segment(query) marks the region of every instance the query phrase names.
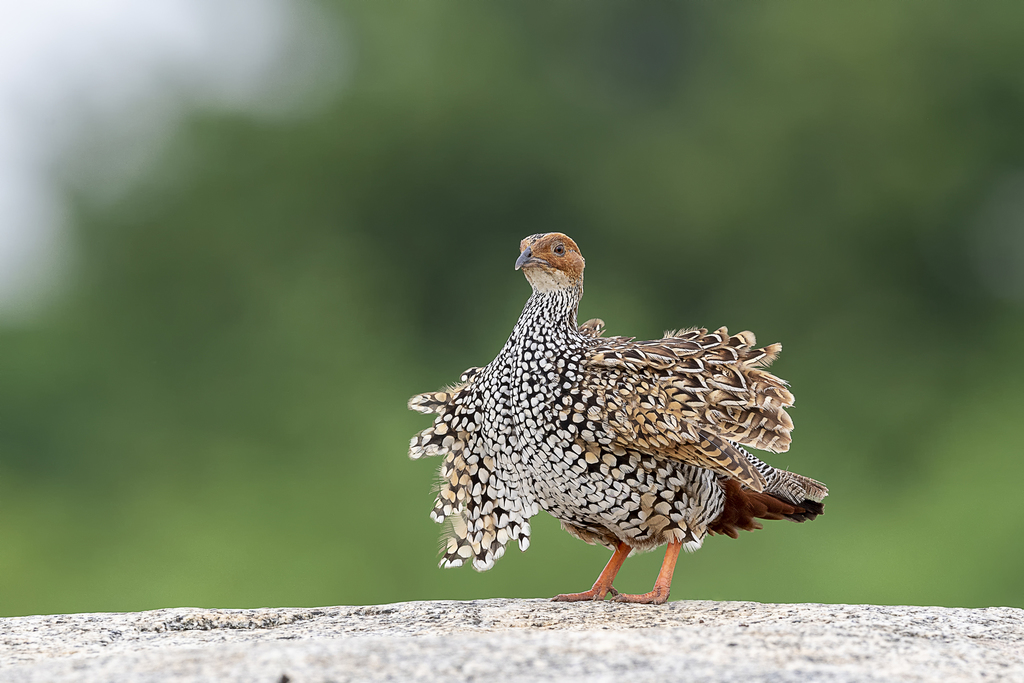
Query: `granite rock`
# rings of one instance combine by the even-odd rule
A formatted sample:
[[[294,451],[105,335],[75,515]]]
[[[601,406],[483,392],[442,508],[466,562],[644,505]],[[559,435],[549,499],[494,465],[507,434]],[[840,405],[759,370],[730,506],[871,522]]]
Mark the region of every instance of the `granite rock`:
[[[959,608],[681,601],[660,606],[497,599],[466,602],[447,601],[399,603],[379,606],[229,610],[179,608],[135,613],[32,616],[0,619],[0,679],[6,683],[80,681],[236,681],[276,683],[318,683],[352,681],[623,681],[778,681],[1024,681],[1024,610],[1012,608],[963,609]]]

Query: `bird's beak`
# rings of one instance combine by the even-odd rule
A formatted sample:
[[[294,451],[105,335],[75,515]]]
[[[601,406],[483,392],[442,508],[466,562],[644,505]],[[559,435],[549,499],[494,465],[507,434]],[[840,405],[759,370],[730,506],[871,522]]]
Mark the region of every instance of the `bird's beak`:
[[[547,264],[544,260],[533,256],[531,250],[528,246],[519,256],[515,264],[515,269],[519,270],[525,266],[539,264]]]

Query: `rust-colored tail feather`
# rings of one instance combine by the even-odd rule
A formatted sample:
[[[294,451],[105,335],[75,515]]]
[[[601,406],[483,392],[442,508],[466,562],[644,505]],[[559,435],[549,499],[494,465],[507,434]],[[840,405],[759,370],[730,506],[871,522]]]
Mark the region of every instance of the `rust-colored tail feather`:
[[[727,535],[733,538],[738,538],[738,530],[752,531],[763,527],[756,519],[773,520],[789,519],[798,522],[813,520],[816,516],[823,513],[823,503],[805,499],[798,505],[783,501],[767,493],[758,493],[745,488],[736,480],[725,478],[719,480],[727,496],[722,514],[708,526],[709,533]]]

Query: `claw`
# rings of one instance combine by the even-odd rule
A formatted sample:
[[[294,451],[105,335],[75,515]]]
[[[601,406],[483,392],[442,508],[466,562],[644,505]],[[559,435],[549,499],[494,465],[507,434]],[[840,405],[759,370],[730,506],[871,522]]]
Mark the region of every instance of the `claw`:
[[[613,588],[609,587],[605,589],[595,587],[587,591],[581,593],[567,594],[559,594],[550,600],[560,602],[593,601],[603,601],[608,594],[611,593],[618,597],[619,592]]]
[[[616,602],[638,604],[664,604],[667,600],[669,596],[669,592],[656,589],[644,594],[618,594],[612,599]]]

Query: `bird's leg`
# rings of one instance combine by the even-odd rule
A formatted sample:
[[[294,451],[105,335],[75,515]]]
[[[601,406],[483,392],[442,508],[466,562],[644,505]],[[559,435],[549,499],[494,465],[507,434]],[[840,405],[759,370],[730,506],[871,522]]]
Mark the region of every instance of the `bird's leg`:
[[[665,557],[653,590],[649,593],[637,595],[621,594],[615,596],[614,600],[620,602],[648,604],[662,604],[668,600],[675,565],[681,548],[681,542],[673,540],[667,546]]]
[[[591,589],[585,592],[572,594],[561,594],[551,599],[555,601],[566,601],[603,600],[610,591],[614,595],[619,595],[612,585],[616,575],[632,549],[624,542],[620,542],[615,551]]]

